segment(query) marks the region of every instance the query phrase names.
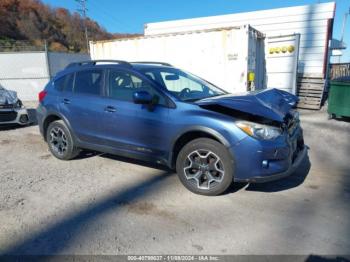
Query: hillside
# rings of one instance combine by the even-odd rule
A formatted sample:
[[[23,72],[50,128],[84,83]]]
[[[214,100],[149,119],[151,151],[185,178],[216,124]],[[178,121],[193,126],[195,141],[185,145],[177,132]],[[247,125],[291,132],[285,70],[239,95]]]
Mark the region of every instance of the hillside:
[[[53,8],[43,3],[39,0],[0,0],[0,51],[23,50],[29,49],[42,48],[46,39],[49,50],[55,51],[86,52],[86,44],[84,32],[84,21],[78,13],[72,13],[68,10],[63,8]],[[95,21],[88,18],[86,22],[88,30],[89,40],[98,40],[120,38],[134,35],[120,34],[113,34],[108,32]]]

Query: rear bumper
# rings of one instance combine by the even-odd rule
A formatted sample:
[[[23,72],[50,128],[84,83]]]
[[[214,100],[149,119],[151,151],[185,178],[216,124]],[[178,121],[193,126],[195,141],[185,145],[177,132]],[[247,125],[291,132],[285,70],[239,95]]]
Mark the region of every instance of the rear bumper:
[[[252,177],[248,179],[238,179],[234,181],[241,182],[258,183],[262,183],[269,182],[281,179],[287,177],[295,172],[296,170],[300,165],[306,156],[307,154],[307,148],[305,145],[304,148],[301,150],[291,166],[285,171],[280,173],[264,176],[260,176]]]
[[[26,125],[30,123],[29,115],[28,114],[27,109],[23,108],[19,108],[17,109],[0,109],[0,125],[9,125],[13,124]]]

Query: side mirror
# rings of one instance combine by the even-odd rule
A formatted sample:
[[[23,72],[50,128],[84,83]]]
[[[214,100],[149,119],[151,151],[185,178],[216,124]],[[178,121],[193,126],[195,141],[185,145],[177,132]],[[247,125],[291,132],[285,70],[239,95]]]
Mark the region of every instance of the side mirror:
[[[135,104],[151,104],[153,100],[153,96],[149,93],[150,92],[144,91],[133,92],[133,100]]]

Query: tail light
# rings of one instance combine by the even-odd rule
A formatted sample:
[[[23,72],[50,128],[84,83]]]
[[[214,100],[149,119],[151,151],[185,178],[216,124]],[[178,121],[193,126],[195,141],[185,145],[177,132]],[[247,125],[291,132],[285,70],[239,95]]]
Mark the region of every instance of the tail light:
[[[44,90],[42,91],[38,94],[38,98],[39,102],[42,102],[47,94],[47,91]]]

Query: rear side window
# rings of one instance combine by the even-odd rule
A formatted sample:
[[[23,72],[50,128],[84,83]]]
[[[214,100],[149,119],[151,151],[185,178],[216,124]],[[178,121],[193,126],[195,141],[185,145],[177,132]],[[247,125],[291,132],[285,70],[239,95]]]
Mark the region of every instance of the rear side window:
[[[81,71],[76,73],[75,80],[74,89],[74,93],[82,93],[94,95],[100,95],[102,90],[103,82],[103,70],[84,70],[86,71]]]
[[[54,83],[55,89],[61,91],[66,91],[71,92],[73,87],[74,74],[69,74],[57,79]]]

